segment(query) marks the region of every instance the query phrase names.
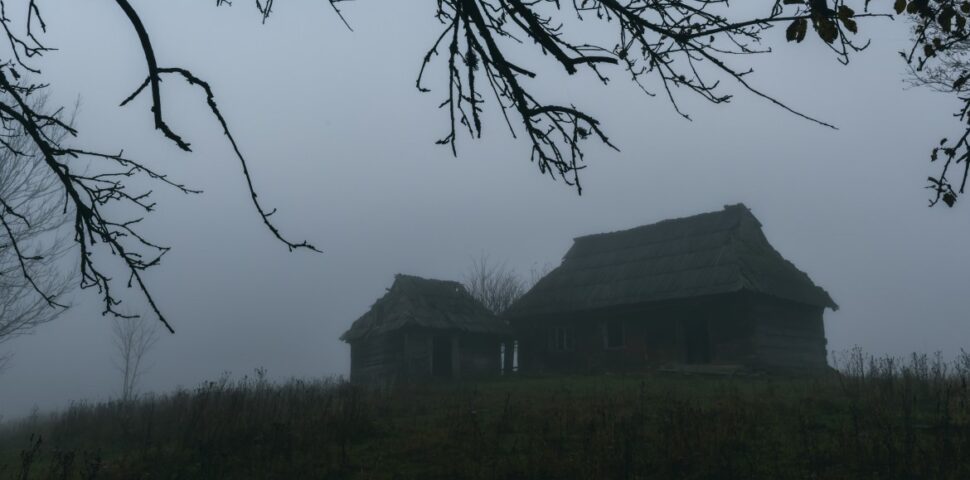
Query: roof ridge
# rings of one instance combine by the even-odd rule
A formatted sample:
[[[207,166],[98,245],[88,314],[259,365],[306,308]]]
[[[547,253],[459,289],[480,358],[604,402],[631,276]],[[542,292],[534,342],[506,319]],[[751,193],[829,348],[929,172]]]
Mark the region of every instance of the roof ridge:
[[[691,220],[695,220],[699,217],[709,216],[724,215],[739,209],[750,213],[750,209],[742,203],[730,205],[726,205],[720,210],[709,211],[681,217],[660,220],[655,222],[619,230],[581,235],[573,238],[574,242],[581,239],[592,238],[627,233],[659,226],[665,224],[684,222]]]
[[[710,266],[700,266],[679,270],[676,272],[669,272],[657,274],[652,274],[635,276],[620,278],[621,281],[637,279],[650,278],[673,275],[678,273],[695,271],[710,268]],[[575,288],[586,287],[598,285],[600,283],[582,283],[580,284],[571,284],[570,287]],[[738,266],[739,262],[734,262],[730,263],[724,263],[718,266],[725,267]]]
[[[654,241],[638,243],[633,245],[609,249],[598,252],[596,253],[616,252],[638,248],[642,248],[647,246],[671,242],[670,238]],[[687,235],[683,235],[679,238],[683,239],[700,237],[718,232],[733,230],[737,228],[737,225],[726,228],[707,232]],[[636,228],[615,232],[605,233],[596,235],[610,235],[630,232],[642,227],[636,227]],[[581,239],[586,239],[594,237],[594,234],[574,239],[574,242]]]
[[[771,245],[764,233],[762,224],[745,204],[726,205],[723,210],[658,222],[621,231],[577,237],[560,265],[541,280],[511,308],[510,316],[519,316],[525,312],[537,314],[552,314],[592,308],[602,308],[621,303],[648,302],[748,290],[808,305],[837,308],[829,295]]]
[[[601,264],[593,267],[572,267],[571,270],[578,271],[585,271],[600,268],[613,267],[641,261],[680,256],[684,256],[697,254],[699,252],[706,252],[726,248],[727,244],[726,243],[710,248],[704,248],[690,251],[690,252],[678,254],[658,255],[639,258],[635,260],[622,260],[614,262]],[[627,249],[618,249],[616,250],[611,250],[608,252],[614,252]]]

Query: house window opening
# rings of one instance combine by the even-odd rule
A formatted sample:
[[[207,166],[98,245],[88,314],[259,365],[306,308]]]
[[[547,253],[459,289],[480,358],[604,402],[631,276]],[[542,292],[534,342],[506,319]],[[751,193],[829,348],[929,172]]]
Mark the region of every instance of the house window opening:
[[[572,351],[575,347],[575,340],[573,334],[572,329],[567,327],[553,327],[550,333],[549,342],[549,351]]]

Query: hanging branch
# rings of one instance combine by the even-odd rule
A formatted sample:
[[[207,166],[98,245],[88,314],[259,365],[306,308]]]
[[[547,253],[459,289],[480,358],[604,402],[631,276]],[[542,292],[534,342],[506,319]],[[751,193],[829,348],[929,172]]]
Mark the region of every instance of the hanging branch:
[[[787,25],[786,39],[801,43],[810,24],[821,40],[835,52],[839,61],[847,64],[852,53],[865,49],[869,43],[857,44],[849,36],[857,32],[856,19],[878,14],[857,13],[842,0],[829,3],[822,1],[778,0],[765,17],[730,20],[730,8],[726,0],[574,0],[570,6],[555,0],[439,0],[436,15],[444,28],[423,58],[416,87],[426,93],[423,81],[427,66],[447,48],[448,96],[440,105],[448,110],[449,133],[437,143],[449,145],[456,154],[457,130],[464,129],[473,137],[481,137],[481,114],[484,102],[477,78],[484,78],[514,137],[518,129],[508,115],[517,116],[532,147],[532,159],[542,172],[559,177],[582,192],[578,173],[584,166],[583,140],[594,138],[615,149],[596,118],[574,105],[567,106],[544,104],[531,92],[526,82],[536,77],[536,69],[509,61],[506,51],[531,42],[571,75],[586,67],[605,85],[609,80],[605,69],[620,65],[644,94],[655,95],[647,85],[651,77],[660,85],[676,112],[686,119],[691,119],[680,107],[677,94],[681,88],[715,104],[730,102],[732,95],[723,93],[722,79],[732,80],[749,92],[793,114],[824,127],[836,128],[831,124],[807,115],[754,86],[748,78],[753,71],[732,67],[729,58],[771,52],[760,47],[764,32],[778,24]],[[556,20],[569,7],[580,21],[592,21],[615,25],[614,42],[575,41],[568,37],[565,25]]]
[[[156,75],[167,74],[176,74],[182,76],[189,84],[201,88],[206,95],[206,102],[212,113],[216,118],[230,143],[242,169],[253,204],[260,215],[264,224],[278,240],[284,243],[291,252],[295,249],[304,248],[315,251],[320,252],[317,248],[305,241],[297,243],[284,238],[276,226],[271,222],[269,217],[275,213],[275,209],[267,212],[258,200],[258,196],[255,191],[247,163],[228,127],[227,123],[220,111],[216,102],[211,88],[208,83],[200,79],[186,69],[180,68],[155,68]],[[119,105],[124,106],[137,97],[150,83],[150,79],[147,80]]]
[[[967,24],[970,17],[970,4],[964,1],[942,0],[898,0],[894,6],[897,14],[907,14],[913,22],[913,43],[908,52],[899,52],[909,67],[909,84],[916,86],[927,86],[937,91],[954,94],[960,106],[954,115],[963,125],[963,132],[953,142],[944,137],[930,152],[930,161],[935,163],[942,159],[938,175],[929,176],[927,188],[933,192],[928,205],[933,207],[941,202],[953,208],[959,196],[965,193],[970,170],[970,95],[967,82],[970,77],[970,29]],[[950,179],[955,170],[956,180]]]
[[[11,139],[18,135],[25,136],[41,155],[44,164],[62,189],[65,212],[72,211],[74,215],[74,240],[77,245],[81,288],[95,288],[100,294],[104,304],[103,313],[123,318],[134,318],[138,316],[119,310],[122,301],[114,291],[115,281],[107,274],[99,253],[109,253],[120,259],[127,273],[126,287],[138,289],[155,316],[170,332],[174,331],[145,282],[143,273],[158,264],[170,248],[157,244],[139,233],[137,227],[145,215],[119,220],[117,212],[141,211],[143,215],[154,211],[155,204],[151,199],[152,190],[133,192],[129,186],[132,179],[141,177],[187,194],[199,192],[174,181],[120,152],[114,155],[67,146],[61,142],[63,138],[76,138],[77,130],[60,119],[61,109],[48,113],[34,109],[28,99],[46,89],[46,84],[27,82],[17,70],[22,69],[36,76],[41,71],[25,62],[52,50],[43,44],[35,34],[36,27],[46,32],[46,25],[36,1],[29,1],[25,34],[18,33],[15,23],[7,15],[5,0],[0,0],[0,25],[7,38],[12,59],[0,62],[0,145],[14,155],[22,155]],[[139,39],[147,69],[146,81],[121,104],[126,105],[145,89],[150,91],[154,127],[183,151],[191,151],[190,144],[170,128],[163,116],[163,100],[160,90],[161,75],[177,75],[204,91],[209,109],[222,128],[240,164],[253,205],[270,232],[290,250],[301,249],[318,250],[306,241],[296,242],[286,239],[270,218],[276,210],[266,210],[259,201],[246,160],[216,102],[210,85],[186,69],[159,67],[149,33],[140,17],[128,0],[115,0]],[[18,258],[20,275],[52,307],[64,307],[36,281],[31,263],[40,259],[27,254],[11,225],[11,220],[26,222],[26,217],[0,196],[0,227]],[[271,12],[272,1],[257,5],[265,20]]]

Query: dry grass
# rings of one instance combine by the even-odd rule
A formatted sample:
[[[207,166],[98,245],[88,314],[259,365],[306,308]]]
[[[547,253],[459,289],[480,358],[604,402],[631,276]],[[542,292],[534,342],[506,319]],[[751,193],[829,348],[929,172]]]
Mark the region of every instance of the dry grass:
[[[787,478],[970,478],[970,353],[948,363],[935,356],[915,355],[908,359],[872,358],[855,349],[836,358],[837,373],[820,377],[788,378],[717,378],[651,375],[512,379],[469,384],[366,389],[332,380],[271,384],[261,374],[236,380],[225,378],[196,388],[128,403],[79,404],[46,418],[33,417],[0,430],[0,479],[261,478],[711,478],[726,479]]]

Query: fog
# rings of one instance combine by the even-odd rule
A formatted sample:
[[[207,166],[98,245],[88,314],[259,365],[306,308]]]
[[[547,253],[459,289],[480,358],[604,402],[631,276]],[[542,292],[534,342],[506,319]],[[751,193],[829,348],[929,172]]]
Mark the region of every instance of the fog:
[[[784,45],[782,28],[767,33],[774,54],[748,60],[756,70],[750,81],[800,110],[839,126],[835,131],[807,122],[731,85],[724,87],[737,96],[729,105],[708,105],[682,91],[682,106],[694,120],[681,119],[663,96],[647,97],[618,72],[607,87],[585,73],[569,79],[545,58],[532,89],[543,98],[574,103],[600,119],[619,153],[591,143],[582,175],[584,194],[541,173],[528,159],[529,144],[512,138],[493,101],[488,104],[483,139],[459,138],[457,158],[434,141],[447,134],[447,111],[436,108],[445,95],[443,63],[432,64],[427,75],[431,94],[413,88],[422,57],[439,31],[432,6],[404,2],[354,2],[341,5],[354,30],[347,30],[325,2],[281,4],[265,25],[250,4],[218,8],[189,1],[137,2],[162,65],[182,65],[211,83],[221,107],[249,160],[257,191],[285,235],[315,243],[324,253],[290,252],[266,230],[250,202],[242,172],[200,92],[177,80],[164,82],[167,123],[192,143],[194,153],[183,153],[153,129],[147,98],[117,107],[145,76],[143,55],[130,26],[113,3],[58,1],[47,4],[48,43],[59,48],[40,62],[56,103],[81,102],[77,123],[84,146],[126,153],[205,193],[191,196],[156,188],[158,210],[145,220],[146,235],[174,249],[145,278],[177,333],[163,336],[149,357],[142,390],[161,392],[263,367],[271,378],[347,376],[350,349],[337,339],[390,285],[396,272],[460,281],[475,256],[485,253],[526,275],[531,268],[557,264],[577,235],[618,230],[744,202],[758,218],[773,246],[830,293],[841,308],[824,316],[830,352],[858,346],[873,354],[954,353],[970,346],[966,303],[970,209],[927,208],[926,177],[938,173],[927,157],[939,138],[960,132],[952,97],[905,87],[898,51],[906,46],[906,27],[885,19],[866,20],[859,28],[874,44],[844,68],[820,41]],[[0,415],[7,418],[117,395],[121,380],[113,365],[109,318],[103,317],[97,291],[76,291],[67,314],[8,346],[16,356],[0,377]],[[146,312],[132,293],[127,308]]]

